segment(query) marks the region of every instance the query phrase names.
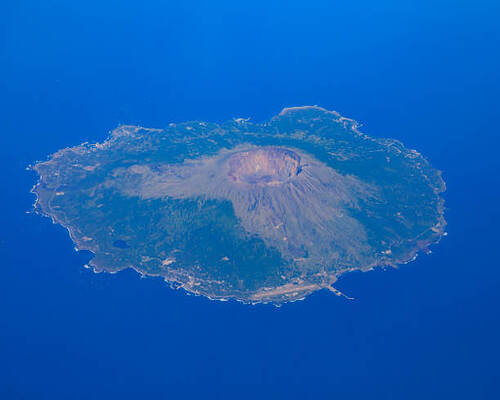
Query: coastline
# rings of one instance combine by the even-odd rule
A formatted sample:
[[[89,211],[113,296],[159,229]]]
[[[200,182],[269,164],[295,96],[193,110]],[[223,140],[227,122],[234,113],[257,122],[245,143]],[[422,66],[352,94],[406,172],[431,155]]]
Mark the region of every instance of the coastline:
[[[442,172],[436,170],[441,183],[438,187],[429,180],[428,182],[440,199],[438,206],[439,219],[435,225],[420,233],[419,237],[430,230],[436,233],[435,239],[422,242],[404,258],[390,261],[383,259],[363,268],[354,268],[341,271],[330,276],[332,282],[327,285],[307,284],[303,286],[290,284],[270,288],[264,288],[243,298],[232,296],[213,296],[202,293],[187,285],[187,283],[176,280],[174,276],[146,273],[140,268],[133,266],[113,269],[94,265],[91,260],[85,267],[92,269],[94,273],[115,273],[125,269],[132,268],[143,277],[160,277],[173,288],[182,289],[191,294],[204,296],[212,300],[224,301],[233,300],[240,302],[252,304],[264,304],[268,303],[279,305],[288,302],[303,300],[310,294],[319,290],[326,289],[339,296],[350,298],[331,286],[341,275],[357,270],[364,272],[379,268],[391,267],[396,268],[400,265],[405,265],[416,259],[420,252],[425,250],[430,246],[438,243],[445,234],[446,222],[444,218],[445,208],[445,200],[438,195],[446,190],[446,185],[442,177]],[[36,167],[41,164],[49,163],[70,151],[91,151],[95,149],[102,150],[109,146],[114,138],[134,134],[141,130],[153,132],[163,132],[163,129],[153,129],[130,125],[121,125],[109,132],[109,136],[102,143],[89,144],[85,142],[79,145],[62,149],[52,154],[46,161],[34,163],[28,167],[39,175],[38,181],[30,190],[36,197],[31,212],[50,218],[53,224],[61,225],[67,230],[70,238],[74,244],[75,251],[89,251],[95,256],[96,252],[84,244],[84,240],[77,234],[71,226],[58,219],[55,212],[50,209],[50,200],[48,204],[49,210],[44,210],[40,203],[39,194],[37,190],[43,179]],[[401,141],[393,139],[376,139],[364,134],[358,130],[359,125],[355,120],[343,117],[337,111],[330,111],[318,106],[285,107],[279,114],[270,120],[301,110],[313,109],[334,115],[339,123],[365,139],[370,140],[388,147],[395,146],[403,149],[414,158],[421,160],[425,166],[430,167],[428,161],[416,150],[406,149]],[[291,298],[278,302],[273,301],[274,295],[286,295],[291,293]],[[406,240],[409,242],[416,241],[418,237]],[[418,166],[421,172],[424,166]],[[427,175],[421,174],[427,179]]]

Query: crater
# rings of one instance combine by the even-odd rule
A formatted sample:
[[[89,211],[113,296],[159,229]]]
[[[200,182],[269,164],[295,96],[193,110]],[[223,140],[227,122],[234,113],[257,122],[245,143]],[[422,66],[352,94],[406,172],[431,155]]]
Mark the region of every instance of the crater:
[[[300,156],[293,151],[278,147],[263,147],[233,154],[228,160],[229,171],[228,176],[230,180],[236,183],[252,185],[263,185],[270,186],[282,184],[297,176],[301,171]]]

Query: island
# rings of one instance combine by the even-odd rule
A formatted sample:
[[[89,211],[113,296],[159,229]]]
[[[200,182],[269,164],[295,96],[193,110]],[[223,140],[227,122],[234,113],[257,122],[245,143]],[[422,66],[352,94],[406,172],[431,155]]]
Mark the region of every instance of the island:
[[[170,124],[162,130],[126,125],[118,126],[103,143],[87,143],[61,150],[32,166],[40,178],[32,191],[36,194],[35,211],[50,218],[67,229],[77,249],[91,251],[93,256],[89,264],[96,272],[115,272],[131,268],[143,275],[161,277],[174,288],[182,288],[190,293],[218,300],[234,299],[246,303],[271,303],[277,305],[301,299],[318,290],[326,289],[341,296],[333,285],[341,274],[357,270],[364,271],[407,263],[445,235],[444,201],[440,194],[446,189],[440,171],[434,169],[422,155],[393,139],[372,138],[362,133],[355,121],[317,106],[289,107],[265,123],[252,123],[249,119],[237,118],[220,124],[198,121]]]

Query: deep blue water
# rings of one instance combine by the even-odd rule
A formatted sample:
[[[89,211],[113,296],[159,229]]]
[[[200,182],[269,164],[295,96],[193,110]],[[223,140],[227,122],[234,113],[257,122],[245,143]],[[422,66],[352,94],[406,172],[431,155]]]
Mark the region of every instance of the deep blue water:
[[[6,0],[0,6],[0,399],[210,398],[313,399],[321,398],[366,399],[500,399],[500,270],[498,237],[500,193],[500,136],[500,7],[498,1],[314,1],[128,1],[40,1]],[[236,116],[264,121],[289,105],[318,104],[358,120],[367,134],[397,138],[423,153],[434,166],[442,170],[449,189],[445,194],[449,235],[427,255],[397,270],[356,273],[342,278],[336,287],[357,299],[350,302],[323,292],[281,308],[213,302],[169,289],[160,280],[140,279],[133,271],[104,276],[82,268],[89,255],[75,252],[66,231],[44,218],[26,214],[35,198],[28,193],[36,178],[25,166],[61,148],[82,142],[102,140],[120,122],[161,128],[171,122],[194,119],[222,121]]]

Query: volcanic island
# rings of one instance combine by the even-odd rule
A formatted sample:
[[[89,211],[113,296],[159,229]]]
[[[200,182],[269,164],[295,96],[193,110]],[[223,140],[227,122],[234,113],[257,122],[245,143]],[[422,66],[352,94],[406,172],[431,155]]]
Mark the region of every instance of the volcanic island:
[[[88,265],[98,272],[114,272],[131,268],[143,275],[161,277],[173,287],[216,300],[232,299],[248,303],[272,303],[276,305],[305,298],[309,294],[324,288],[341,295],[332,285],[345,272],[406,264],[445,234],[444,202],[440,194],[446,189],[441,174],[417,151],[407,149],[397,140],[372,138],[360,132],[355,121],[317,106],[287,108],[267,122],[255,123],[239,118],[219,124],[196,121],[171,124],[163,130],[124,125],[117,127],[104,142],[62,149],[33,167],[40,177],[32,191],[36,194],[35,211],[66,227],[77,250],[89,250],[94,255]]]

